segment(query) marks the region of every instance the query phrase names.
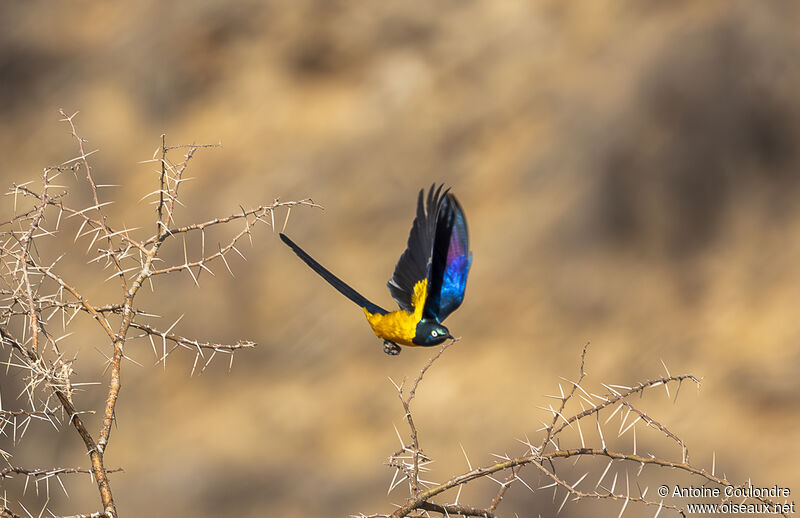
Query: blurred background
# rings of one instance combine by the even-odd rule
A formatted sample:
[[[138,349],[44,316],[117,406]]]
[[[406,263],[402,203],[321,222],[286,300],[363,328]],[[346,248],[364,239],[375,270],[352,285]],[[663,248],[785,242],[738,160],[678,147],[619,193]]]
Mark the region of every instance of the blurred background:
[[[165,132],[168,144],[222,142],[222,149],[200,151],[192,163],[178,222],[187,223],[230,214],[242,206],[311,197],[326,210],[292,210],[287,232],[313,255],[373,301],[391,306],[385,284],[405,244],[419,188],[441,181],[452,187],[467,213],[474,257],[465,303],[446,323],[461,339],[427,374],[414,405],[423,449],[437,460],[428,478],[440,482],[467,468],[461,445],[475,466],[493,461],[492,453],[523,453],[517,438],[535,437],[562,376],[575,379],[582,345],[591,340],[587,366],[591,382],[627,384],[664,374],[663,367],[704,377],[701,391],[684,387],[676,404],[657,396],[642,405],[688,442],[693,462],[736,480],[800,489],[796,460],[800,457],[800,210],[798,206],[800,115],[800,8],[795,2],[563,1],[384,2],[367,4],[326,0],[147,2],[126,5],[102,2],[4,2],[0,8],[0,178],[4,186],[35,179],[41,170],[78,154],[57,109],[80,112],[75,122],[91,150],[96,179],[120,186],[104,192],[112,222],[150,233],[155,209],[140,198],[158,187],[153,163],[147,164]],[[260,345],[237,356],[229,373],[226,358],[190,378],[194,355],[177,352],[157,368],[148,341],[132,343],[125,352],[143,365],[124,364],[123,387],[106,463],[126,470],[111,477],[121,516],[332,516],[389,511],[407,495],[402,487],[386,495],[392,472],[384,464],[398,446],[393,424],[403,431],[403,411],[389,379],[413,378],[434,350],[406,348],[399,357],[386,357],[359,310],[318,279],[263,225],[243,260],[231,260],[234,275],[203,276],[198,290],[188,275],[163,280],[138,306],[162,315],[166,327],[185,313],[175,331],[204,340],[252,339]],[[34,423],[17,447],[4,437],[0,444],[21,467],[88,465],[78,434]],[[98,266],[84,266],[86,246],[66,231],[57,246],[70,250],[63,271],[99,303],[115,301],[119,289]],[[63,347],[78,354],[75,381],[108,381],[102,367],[110,348],[80,315]],[[70,499],[52,484],[49,507],[61,515],[99,510],[95,485],[65,477]],[[515,486],[501,508],[505,515],[553,516],[562,499]],[[38,511],[47,499],[17,478],[3,483],[10,499]],[[567,503],[561,516],[618,515],[619,504]],[[21,381],[12,374],[0,374],[4,408],[16,407]],[[460,501],[484,505],[497,489],[488,481],[466,490]],[[105,389],[88,386],[77,398],[79,408],[101,409]],[[75,205],[90,202],[83,185],[69,179]],[[646,483],[672,483],[677,475],[664,470]],[[606,462],[582,463],[574,469],[602,472]],[[641,435],[644,444],[665,444],[659,434]],[[93,432],[99,428],[98,416],[86,416]],[[681,458],[669,445],[659,453]]]

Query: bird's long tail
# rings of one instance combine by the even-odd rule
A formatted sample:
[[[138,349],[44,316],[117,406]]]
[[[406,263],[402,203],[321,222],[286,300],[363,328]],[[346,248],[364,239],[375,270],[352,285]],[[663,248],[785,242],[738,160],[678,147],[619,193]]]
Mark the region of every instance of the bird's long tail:
[[[324,279],[338,291],[360,307],[365,308],[371,313],[387,314],[387,311],[371,302],[329,271],[310,256],[287,236],[281,232],[279,235],[282,241],[292,249],[298,257],[304,261],[309,267]]]

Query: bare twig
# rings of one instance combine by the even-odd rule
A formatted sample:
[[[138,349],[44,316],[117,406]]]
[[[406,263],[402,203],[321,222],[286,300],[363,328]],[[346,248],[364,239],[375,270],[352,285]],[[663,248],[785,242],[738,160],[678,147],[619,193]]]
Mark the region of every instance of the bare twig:
[[[0,477],[5,478],[10,477],[16,474],[39,478],[44,477],[49,477],[64,474],[89,474],[94,472],[92,470],[81,468],[35,468],[31,469],[16,467],[7,467],[0,470]],[[122,468],[106,469],[106,473],[123,472]]]
[[[77,113],[70,115],[61,110],[62,120],[68,124],[79,154],[61,165],[45,169],[41,176],[41,188],[37,190],[28,182],[13,185],[8,194],[14,200],[14,216],[0,223],[0,340],[10,353],[5,365],[22,373],[27,408],[0,411],[0,430],[12,425],[15,439],[21,438],[32,419],[47,421],[59,430],[55,408],[61,406],[61,414],[81,438],[91,464],[90,468],[24,469],[10,465],[0,472],[0,479],[21,475],[39,480],[71,473],[90,473],[97,484],[103,511],[79,516],[117,518],[117,511],[107,475],[119,469],[108,470],[104,464],[122,384],[122,359],[126,358],[125,345],[138,337],[159,338],[164,344],[161,362],[167,357],[166,344],[195,351],[195,363],[202,356],[206,367],[218,352],[231,355],[256,344],[246,341],[224,344],[190,338],[173,332],[172,327],[161,331],[145,320],[154,316],[135,306],[138,292],[147,280],[154,285],[153,278],[175,272],[187,271],[196,282],[200,270],[211,272],[210,265],[221,261],[231,270],[226,256],[233,253],[242,255],[236,242],[246,235],[251,239],[255,223],[272,224],[274,210],[288,210],[294,206],[319,207],[309,199],[282,202],[278,200],[203,221],[180,226],[175,223],[175,211],[181,206],[180,191],[189,163],[198,150],[219,146],[199,144],[167,146],[165,134],[156,155],[159,163],[159,189],[152,194],[157,194],[154,234],[139,238],[134,228],[114,227],[106,208],[112,201],[101,201],[100,190],[106,186],[99,184],[86,149],[75,122]],[[70,333],[60,336],[51,331],[57,316],[64,331],[77,315],[88,315],[102,329],[111,348],[106,398],[101,413],[102,422],[96,437],[87,429],[81,417],[86,411],[77,411],[75,401],[75,384],[71,379],[75,358],[66,358],[59,345]],[[119,277],[121,293],[119,300],[101,304],[89,300],[78,285],[64,276],[56,259],[43,259],[36,243],[55,235],[66,221],[76,222],[75,241],[88,240],[89,265],[99,264],[114,269],[110,278]],[[199,259],[190,260],[187,250],[182,264],[164,265],[161,253],[168,242],[195,232],[201,233],[202,250]],[[78,209],[70,205],[68,192],[52,182],[60,173],[83,169],[91,199],[90,206]],[[206,230],[227,226],[237,221],[244,227],[215,252],[205,253]],[[169,154],[179,150],[184,158],[172,163]],[[6,503],[2,507],[3,516],[15,516]]]
[[[420,453],[417,428],[412,417],[409,404],[422,377],[445,348],[427,362],[405,398],[402,386],[398,387],[412,441],[390,458],[389,465],[396,471],[391,488],[407,479],[411,494],[406,502],[390,513],[376,516],[395,518],[436,514],[447,516],[458,514],[466,516],[494,516],[511,483],[518,481],[532,491],[548,487],[560,488],[567,494],[561,502],[562,508],[569,498],[575,500],[588,499],[621,501],[622,505],[620,516],[629,504],[659,507],[657,513],[666,508],[685,517],[686,510],[679,505],[671,504],[647,496],[648,488],[639,489],[639,495],[631,492],[629,476],[626,471],[624,491],[617,488],[616,474],[610,489],[600,486],[613,462],[641,470],[648,467],[669,469],[700,477],[705,483],[742,488],[715,473],[689,463],[688,450],[683,440],[663,424],[633,405],[629,400],[634,395],[641,396],[649,389],[659,386],[679,385],[685,381],[691,381],[699,386],[700,380],[692,375],[670,375],[641,382],[631,387],[603,385],[609,391],[602,396],[589,392],[582,386],[586,377],[585,367],[587,344],[581,354],[578,381],[568,381],[572,385],[567,391],[559,385],[559,396],[549,396],[561,401],[557,408],[546,407],[552,414],[552,421],[544,426],[541,444],[535,447],[529,440],[523,441],[529,451],[518,457],[503,456],[500,461],[474,468],[470,462],[468,470],[439,484],[429,483],[424,489],[419,486],[418,476],[423,463],[407,461],[419,456],[426,464],[432,460]],[[611,413],[605,424],[623,408],[639,417],[622,430],[621,434],[641,422],[658,430],[681,447],[681,460],[664,459],[648,453],[637,453],[634,440],[633,452],[619,451],[609,448],[604,439],[599,414],[607,408]],[[581,458],[609,458],[608,464],[594,489],[581,489],[577,487],[587,478],[588,472],[572,483],[556,473],[556,462]],[[500,484],[499,491],[486,508],[459,504],[458,499],[462,486],[486,477]],[[586,419],[596,420],[602,447],[592,447],[584,445],[586,439],[580,429],[580,421]],[[558,437],[568,429],[575,429],[582,443],[580,448],[560,448]],[[545,480],[533,486],[522,480],[519,469],[527,465],[534,465]],[[457,487],[459,491],[454,503],[439,503],[432,500]],[[580,396],[581,411],[567,414],[568,404]],[[779,515],[781,510],[768,498],[752,497],[757,501],[772,506]],[[491,475],[506,472],[506,478],[501,482]],[[622,416],[622,425],[626,425],[626,416]]]

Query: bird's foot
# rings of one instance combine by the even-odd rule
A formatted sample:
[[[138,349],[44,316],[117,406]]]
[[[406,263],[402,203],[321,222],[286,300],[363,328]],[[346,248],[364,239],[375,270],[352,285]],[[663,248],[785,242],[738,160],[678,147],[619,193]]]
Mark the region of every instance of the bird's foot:
[[[388,340],[384,340],[384,352],[389,355],[394,356],[400,354],[401,350],[400,346]]]

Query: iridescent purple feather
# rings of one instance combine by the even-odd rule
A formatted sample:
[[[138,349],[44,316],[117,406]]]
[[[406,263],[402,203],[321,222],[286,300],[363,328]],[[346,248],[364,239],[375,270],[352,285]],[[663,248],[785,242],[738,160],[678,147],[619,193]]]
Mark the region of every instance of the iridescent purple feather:
[[[426,317],[441,322],[463,302],[467,278],[471,264],[472,255],[469,251],[468,231],[463,211],[453,194],[447,193],[443,198],[438,215],[428,286],[428,296],[424,311]]]

